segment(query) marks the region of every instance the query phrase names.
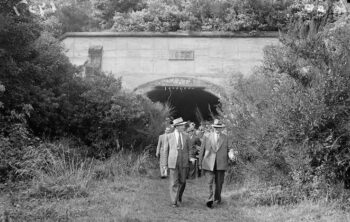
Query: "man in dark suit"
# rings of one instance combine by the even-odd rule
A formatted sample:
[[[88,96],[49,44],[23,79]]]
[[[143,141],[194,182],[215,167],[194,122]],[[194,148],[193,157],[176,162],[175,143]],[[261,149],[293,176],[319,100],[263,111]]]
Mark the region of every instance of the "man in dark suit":
[[[220,204],[222,200],[221,197],[221,193],[225,175],[225,171],[227,170],[228,166],[229,159],[233,160],[235,157],[234,151],[230,147],[230,143],[227,135],[223,134],[222,132],[225,126],[221,121],[215,120],[213,126],[214,131],[209,133],[208,135],[204,136],[199,157],[199,165],[204,171],[207,181],[209,189],[208,192],[208,198],[206,203],[207,207],[212,208],[214,201],[218,204]],[[215,183],[215,192],[213,192],[213,186]]]
[[[196,158],[195,162],[190,164],[189,168],[189,172],[187,178],[188,179],[195,179],[198,175],[199,170],[198,169],[198,161],[196,156],[198,155],[198,151],[197,149],[198,145],[200,148],[200,140],[196,133],[195,124],[193,123],[191,123],[189,128],[187,129],[187,133],[189,137],[191,146],[191,150],[195,153],[193,153]]]
[[[166,168],[167,160],[166,161],[167,156],[166,153],[169,152],[165,149],[168,148],[164,145],[166,145],[166,138],[167,134],[171,131],[170,127],[166,127],[165,132],[165,133],[159,136],[156,154],[157,159],[159,156],[159,162],[161,178],[163,179],[167,177],[168,175],[167,173],[168,169]]]
[[[184,132],[186,122],[184,122],[182,118],[178,118],[173,120],[174,132],[168,134],[167,137],[166,147],[167,153],[167,167],[171,171],[169,172],[170,182],[170,194],[172,206],[177,208],[178,204],[182,202],[182,196],[185,189],[186,184],[186,180],[188,169],[190,163],[195,161],[192,150],[191,150],[189,138]]]

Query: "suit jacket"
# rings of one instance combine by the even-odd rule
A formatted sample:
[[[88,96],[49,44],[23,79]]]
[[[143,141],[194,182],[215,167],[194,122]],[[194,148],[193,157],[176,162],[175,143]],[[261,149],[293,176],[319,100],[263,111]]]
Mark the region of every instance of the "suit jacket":
[[[228,153],[230,149],[229,139],[228,139],[227,135],[223,134],[218,138],[218,142],[216,144],[215,141],[214,132],[213,132],[208,135],[203,137],[203,141],[201,145],[201,148],[199,156],[199,163],[201,167],[202,165],[202,169],[212,171],[214,170],[215,161],[216,163],[216,169],[219,170],[227,170],[228,166]]]
[[[191,157],[194,157],[193,152],[190,146],[190,142],[189,137],[185,133],[181,133],[182,135],[182,146],[183,150],[182,151],[184,155],[182,155],[182,158],[178,160],[178,155],[177,142],[175,134],[175,131],[171,133],[167,134],[166,139],[167,156],[167,164],[168,168],[175,169],[177,161],[184,167],[189,167],[189,162]]]
[[[192,150],[194,153],[194,155],[197,155],[198,154],[197,150],[197,146],[200,146],[201,145],[201,141],[200,140],[196,135],[192,135],[188,134],[190,143],[190,146]]]
[[[157,148],[156,154],[159,154],[160,156],[160,165],[162,166],[166,166],[167,162],[167,152],[168,152],[166,144],[166,138],[167,134],[163,134],[159,136]]]

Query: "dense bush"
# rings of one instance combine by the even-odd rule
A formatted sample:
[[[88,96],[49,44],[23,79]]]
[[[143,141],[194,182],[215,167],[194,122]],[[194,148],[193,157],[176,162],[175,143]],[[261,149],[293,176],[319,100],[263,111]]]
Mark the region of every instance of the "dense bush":
[[[336,21],[330,11],[325,10],[323,14],[317,13],[310,15],[300,23],[299,17],[305,15],[298,11],[291,20],[288,32],[281,37],[282,45],[265,48],[265,57],[262,65],[250,78],[236,77],[231,83],[230,99],[224,103],[224,114],[232,131],[240,153],[242,165],[249,169],[237,168],[238,172],[244,170],[249,175],[254,175],[262,181],[275,185],[281,185],[285,191],[296,195],[296,199],[325,197],[330,198],[335,197],[338,191],[332,189],[346,182],[345,174],[349,169],[350,164],[349,133],[349,104],[350,88],[349,45],[350,19],[345,16]],[[303,28],[312,22],[316,25],[317,29]],[[325,5],[326,9],[333,5]],[[315,16],[320,19],[314,20]],[[297,20],[298,26],[294,25]]]
[[[0,150],[1,157],[0,170],[2,181],[18,173],[24,167],[20,165],[28,156],[28,152],[33,153],[40,151],[43,147],[42,141],[68,137],[78,142],[83,153],[92,157],[105,158],[118,151],[125,149],[141,150],[155,142],[164,127],[164,120],[170,111],[169,107],[153,103],[146,97],[122,90],[121,85],[121,80],[101,73],[89,78],[82,77],[81,70],[71,64],[64,54],[63,49],[51,29],[39,21],[35,15],[27,14],[16,15],[13,11],[14,2],[2,1],[7,7],[1,8],[0,15],[1,19],[0,32]],[[31,155],[34,162],[36,155]]]
[[[254,30],[267,31],[277,31],[279,27],[286,24],[286,9],[288,4],[281,1],[276,2],[258,1],[244,0],[246,1],[231,1],[227,0],[223,1],[170,1],[148,0],[142,10],[127,12],[116,11],[114,18],[114,24],[112,28],[115,31],[150,31],[165,32],[182,30],[199,31],[250,31]]]
[[[84,0],[72,1],[56,0],[55,3],[57,10],[53,11],[50,6],[51,0],[39,0],[37,1],[28,3],[39,13],[39,5],[46,3],[45,13],[39,20],[48,27],[52,28],[57,27],[54,31],[57,36],[69,31],[97,31],[102,30],[125,31],[155,31],[159,32],[180,31],[276,31],[286,24],[287,17],[286,8],[293,2],[282,0],[278,1],[268,0],[193,0],[189,1],[185,0],[169,0],[165,1],[155,0]]]
[[[111,153],[125,149],[140,150],[151,144],[155,144],[159,134],[163,131],[165,118],[170,114],[170,109],[158,103],[153,103],[145,96],[123,91],[121,87],[121,80],[108,75],[100,74],[92,78],[82,79],[81,81],[84,85],[83,90],[71,99],[74,106],[73,112],[68,116],[69,120],[69,134],[77,137],[90,147],[89,154],[91,156],[108,157]]]

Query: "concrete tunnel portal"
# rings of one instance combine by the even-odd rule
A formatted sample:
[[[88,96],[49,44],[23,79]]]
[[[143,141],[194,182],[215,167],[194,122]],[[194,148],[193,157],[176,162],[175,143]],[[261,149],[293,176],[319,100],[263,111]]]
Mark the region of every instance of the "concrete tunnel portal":
[[[172,117],[175,118],[181,117],[186,121],[190,121],[194,122],[198,125],[203,121],[211,121],[218,113],[218,109],[220,105],[220,98],[225,98],[226,96],[225,90],[220,86],[208,81],[190,77],[167,77],[169,78],[158,79],[141,85],[134,90],[134,91],[145,95],[154,102],[160,102],[164,104],[169,104],[173,109]]]
[[[225,85],[227,74],[234,72],[245,75],[251,73],[251,68],[261,64],[263,56],[263,48],[268,45],[279,45],[279,32],[261,32],[254,35],[243,32],[193,32],[185,33],[170,32],[166,33],[128,32],[70,32],[65,34],[60,38],[65,48],[65,52],[70,61],[76,66],[85,65],[85,75],[88,76],[96,70],[111,73],[116,77],[122,77],[125,88],[149,97],[152,101],[167,102],[174,107],[173,119],[181,115],[184,119],[198,123],[202,119],[211,121],[213,115],[217,114],[216,107],[219,103],[219,99],[226,98],[226,89]]]
[[[211,93],[206,91],[203,87],[171,87],[157,86],[145,94],[154,102],[160,102],[164,104],[167,103],[173,108],[173,113],[172,117],[175,118],[182,117],[186,121],[190,121],[195,122],[197,127],[201,121],[205,120],[209,121],[218,114],[217,109],[219,105],[219,98]]]

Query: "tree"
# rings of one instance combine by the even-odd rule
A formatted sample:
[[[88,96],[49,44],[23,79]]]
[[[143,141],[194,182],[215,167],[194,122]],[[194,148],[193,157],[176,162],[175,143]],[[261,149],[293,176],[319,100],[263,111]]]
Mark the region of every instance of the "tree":
[[[94,9],[94,16],[98,17],[100,21],[100,23],[103,28],[104,29],[108,29],[112,27],[113,23],[113,18],[116,12],[117,13],[127,13],[140,10],[144,8],[145,4],[143,0],[92,0]]]

